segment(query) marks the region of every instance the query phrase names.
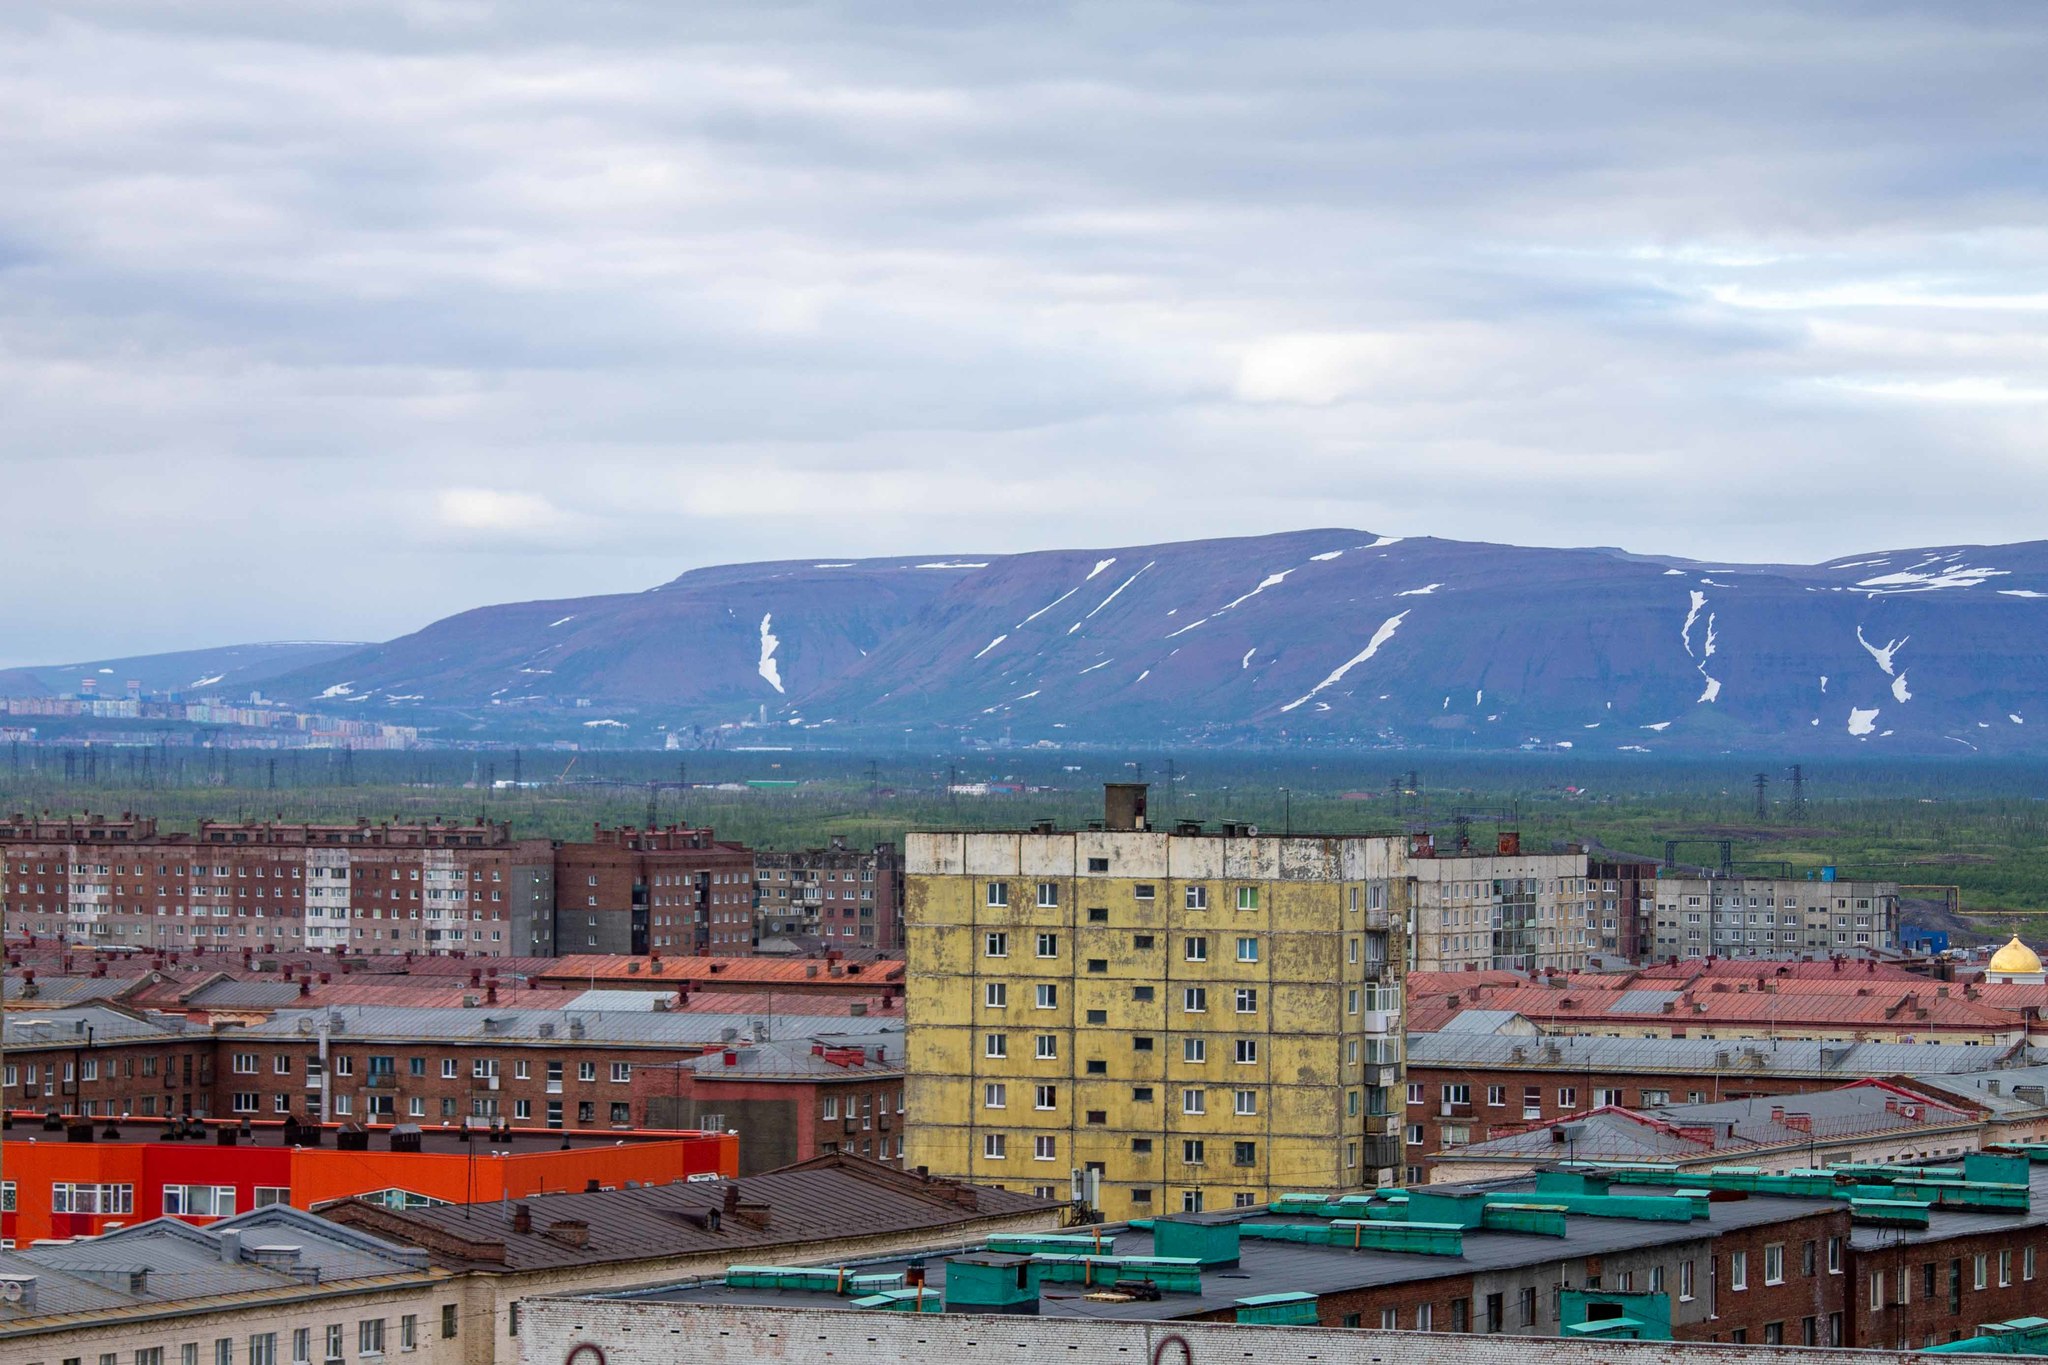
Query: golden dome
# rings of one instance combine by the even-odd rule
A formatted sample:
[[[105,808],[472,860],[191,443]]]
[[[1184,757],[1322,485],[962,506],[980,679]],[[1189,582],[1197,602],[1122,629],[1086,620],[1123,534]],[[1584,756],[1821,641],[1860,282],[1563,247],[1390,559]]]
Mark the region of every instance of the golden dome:
[[[1988,963],[1987,972],[1993,974],[2041,974],[2043,970],[2042,960],[2035,952],[2022,943],[2016,933],[2009,943],[1994,954]]]

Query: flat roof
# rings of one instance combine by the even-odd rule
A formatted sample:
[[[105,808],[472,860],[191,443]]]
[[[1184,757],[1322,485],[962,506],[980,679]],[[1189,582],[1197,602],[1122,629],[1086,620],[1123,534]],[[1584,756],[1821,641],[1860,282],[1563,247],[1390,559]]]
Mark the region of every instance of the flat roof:
[[[536,1155],[560,1151],[566,1141],[570,1148],[609,1147],[625,1142],[636,1143],[693,1139],[697,1133],[687,1130],[542,1129],[512,1128],[509,1137],[492,1138],[487,1130],[478,1129],[473,1142],[464,1142],[461,1128],[454,1124],[416,1124],[421,1138],[420,1154],[456,1155],[501,1153]],[[103,1116],[88,1121],[71,1115],[66,1124],[90,1122],[94,1136],[92,1143],[69,1143],[64,1129],[44,1130],[42,1110],[7,1110],[11,1124],[6,1141],[16,1144],[32,1140],[48,1145],[73,1145],[88,1149],[113,1145],[218,1146],[218,1132],[238,1130],[238,1121],[214,1119],[201,1121],[202,1135],[173,1141],[162,1136],[171,1120],[144,1118],[109,1119]],[[286,1142],[284,1125],[273,1121],[252,1123],[248,1137],[238,1137],[237,1147],[268,1149],[309,1146],[304,1141]],[[391,1155],[392,1126],[384,1125],[369,1129],[369,1152]],[[324,1125],[318,1148],[338,1153],[339,1125]],[[118,1137],[106,1137],[110,1122]]]

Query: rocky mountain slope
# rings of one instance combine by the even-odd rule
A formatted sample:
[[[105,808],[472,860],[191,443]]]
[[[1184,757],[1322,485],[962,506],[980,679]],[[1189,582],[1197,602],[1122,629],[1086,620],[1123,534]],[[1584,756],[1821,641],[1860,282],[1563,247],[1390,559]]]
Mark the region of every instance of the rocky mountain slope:
[[[773,562],[695,570],[646,593],[479,608],[394,640],[269,679],[272,694],[357,714],[415,713],[418,722],[465,730],[515,716],[659,743],[664,728],[764,722],[793,734],[877,732],[1063,741],[1437,745],[1497,749],[1532,745],[1657,752],[1763,747],[1794,738],[1805,751],[1860,749],[1950,753],[2035,751],[2048,720],[2048,543],[1875,552],[1818,565],[1704,564],[1597,549],[1538,549],[1331,529],[1248,538],[1021,554]]]

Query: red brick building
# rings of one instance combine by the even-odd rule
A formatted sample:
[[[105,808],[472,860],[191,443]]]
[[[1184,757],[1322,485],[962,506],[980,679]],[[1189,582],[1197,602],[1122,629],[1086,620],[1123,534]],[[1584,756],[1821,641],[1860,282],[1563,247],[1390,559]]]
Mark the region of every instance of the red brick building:
[[[711,830],[677,826],[642,830],[630,826],[616,829],[594,827],[590,841],[561,844],[554,852],[557,952],[636,955],[710,953],[727,957],[751,955],[755,942],[754,853],[744,845],[717,840]]]
[[[0,877],[9,929],[37,938],[140,952],[224,947],[276,953],[309,949],[381,954],[552,955],[555,857],[547,839],[515,839],[505,824],[336,825],[201,822],[195,833],[165,833],[144,816],[37,818],[17,814],[0,823]]]
[[[651,1127],[737,1129],[740,1134],[740,1172],[750,1174],[837,1152],[901,1166],[904,1149],[903,1035],[899,1033],[826,1035],[783,1042],[736,1042],[710,1051],[697,1060],[659,1069],[641,1068],[636,1085],[641,1097],[637,1110]]]

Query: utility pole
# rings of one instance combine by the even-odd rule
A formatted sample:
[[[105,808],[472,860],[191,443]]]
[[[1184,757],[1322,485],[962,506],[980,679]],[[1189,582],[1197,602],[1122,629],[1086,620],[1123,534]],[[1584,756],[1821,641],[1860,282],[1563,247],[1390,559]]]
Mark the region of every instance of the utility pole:
[[[1170,823],[1176,778],[1175,760],[1168,758],[1166,764],[1165,800],[1162,804],[1164,808],[1161,813],[1160,824]]]
[[[1768,819],[1768,802],[1766,793],[1770,778],[1767,773],[1759,772],[1753,776],[1753,784],[1755,791],[1754,816],[1760,822]]]

